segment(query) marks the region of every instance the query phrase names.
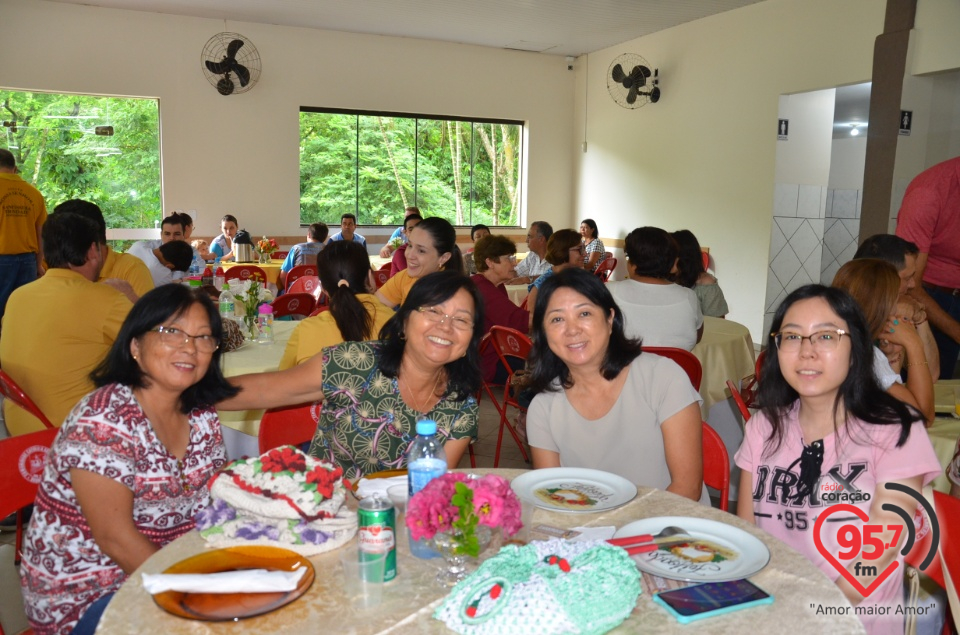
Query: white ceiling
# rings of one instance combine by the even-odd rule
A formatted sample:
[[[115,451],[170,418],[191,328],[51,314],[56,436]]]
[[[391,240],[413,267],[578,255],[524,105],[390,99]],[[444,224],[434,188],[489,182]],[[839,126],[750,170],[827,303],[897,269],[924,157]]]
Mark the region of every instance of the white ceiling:
[[[226,20],[447,41],[500,48],[519,49],[567,56],[593,52],[684,23],[752,4],[763,0],[53,0],[66,3]]]

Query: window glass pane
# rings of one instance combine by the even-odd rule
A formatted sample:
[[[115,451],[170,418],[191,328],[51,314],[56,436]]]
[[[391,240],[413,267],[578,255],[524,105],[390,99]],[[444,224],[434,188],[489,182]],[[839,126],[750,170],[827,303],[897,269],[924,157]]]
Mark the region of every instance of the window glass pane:
[[[402,223],[404,208],[413,204],[415,183],[416,129],[416,120],[411,118],[400,118],[380,116],[360,116],[359,161],[358,181],[359,191],[358,223],[367,225],[398,224]]]
[[[300,112],[301,139],[300,146],[301,225],[324,221],[332,227],[339,224],[340,214],[356,211],[357,115],[349,114]]]
[[[159,139],[159,104],[157,99],[127,98],[0,90],[3,125],[0,144],[14,154],[22,177],[40,190],[50,208],[65,200],[80,198],[94,202],[102,209],[108,228],[153,228],[162,218]]]
[[[431,119],[418,119],[417,189],[416,204],[424,216],[440,216],[452,222],[456,221],[456,192],[453,177],[453,170],[447,125],[453,122]]]

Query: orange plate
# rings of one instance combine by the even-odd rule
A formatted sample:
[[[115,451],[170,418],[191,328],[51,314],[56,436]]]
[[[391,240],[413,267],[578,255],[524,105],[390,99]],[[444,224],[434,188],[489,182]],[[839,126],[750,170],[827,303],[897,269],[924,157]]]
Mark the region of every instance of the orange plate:
[[[170,591],[154,595],[153,599],[159,607],[174,615],[188,619],[210,621],[222,621],[247,618],[270,612],[288,604],[299,598],[309,589],[315,578],[315,569],[307,558],[293,551],[277,547],[263,546],[234,547],[205,552],[186,559],[164,570],[166,574],[209,573],[247,569],[258,569],[294,571],[302,567],[308,568],[295,590],[287,592],[250,593],[189,593]]]

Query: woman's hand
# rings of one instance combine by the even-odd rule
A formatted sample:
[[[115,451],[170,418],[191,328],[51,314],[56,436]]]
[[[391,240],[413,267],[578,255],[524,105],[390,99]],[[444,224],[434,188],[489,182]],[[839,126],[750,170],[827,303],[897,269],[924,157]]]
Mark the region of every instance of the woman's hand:
[[[446,456],[448,465],[448,469],[456,469],[464,453],[467,449],[471,440],[468,436],[464,438],[447,440],[444,444],[444,452]]]
[[[890,344],[902,346],[904,353],[904,365],[907,369],[907,382],[905,386],[896,383],[888,389],[889,393],[899,399],[916,407],[929,423],[935,418],[935,404],[933,383],[922,340],[912,322],[891,318],[887,323],[882,335]]]
[[[133,492],[123,484],[105,476],[84,469],[74,468],[70,470],[70,478],[82,513],[100,550],[114,561],[127,575],[131,575],[144,561],[160,548],[152,542],[137,529],[133,520]]]
[[[666,490],[699,502],[702,494],[703,479],[702,422],[699,403],[694,402],[661,423],[660,427],[663,438],[665,457],[672,481]]]

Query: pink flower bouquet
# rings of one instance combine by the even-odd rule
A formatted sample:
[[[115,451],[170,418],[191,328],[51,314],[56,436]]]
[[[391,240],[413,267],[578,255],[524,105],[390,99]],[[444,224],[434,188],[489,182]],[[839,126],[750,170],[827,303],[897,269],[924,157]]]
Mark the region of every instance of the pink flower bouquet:
[[[459,534],[466,554],[476,556],[478,553],[469,553],[475,548],[479,553],[479,546],[475,534],[478,524],[493,528],[501,528],[506,537],[515,534],[521,527],[521,504],[507,480],[499,476],[490,474],[478,478],[467,474],[450,472],[430,481],[426,487],[411,498],[406,511],[406,523],[414,540],[431,539],[439,532]]]

